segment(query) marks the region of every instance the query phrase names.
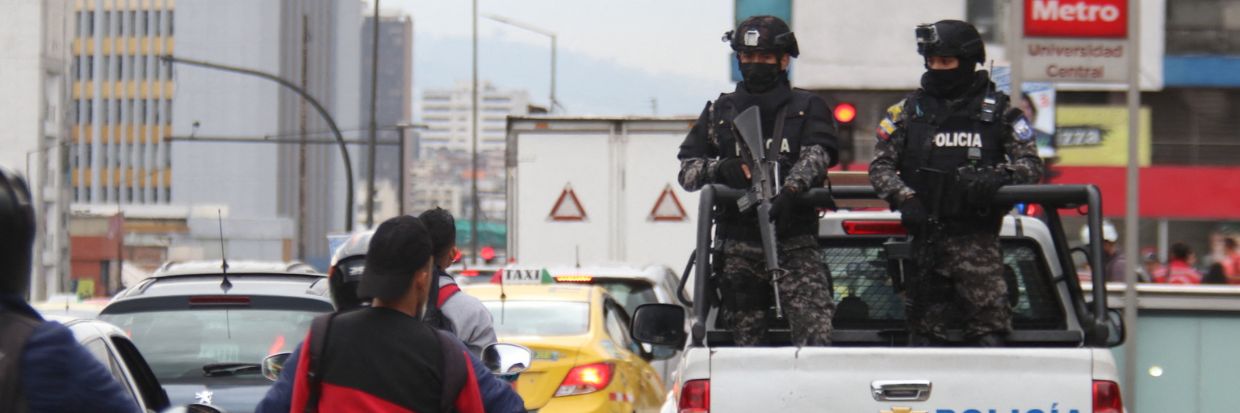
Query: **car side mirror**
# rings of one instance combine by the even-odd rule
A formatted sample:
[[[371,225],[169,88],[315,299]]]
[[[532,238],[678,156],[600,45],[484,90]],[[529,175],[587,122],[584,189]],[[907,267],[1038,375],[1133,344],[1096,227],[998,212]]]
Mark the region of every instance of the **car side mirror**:
[[[495,343],[485,347],[482,352],[482,361],[494,375],[514,375],[522,372],[528,369],[532,361],[533,353],[530,349],[520,345],[508,343]]]
[[[264,358],[260,364],[261,368],[261,372],[264,377],[271,381],[277,381],[282,371],[284,365],[292,353],[285,352],[271,355]]]
[[[1106,347],[1113,348],[1122,345],[1126,340],[1126,328],[1122,311],[1118,309],[1108,309],[1107,314],[1108,316],[1106,326],[1108,332],[1106,341],[1105,343]]]
[[[660,346],[669,346],[675,348],[683,347],[687,337],[685,329],[685,311],[683,307],[671,304],[650,303],[639,306],[636,310],[630,327],[632,338],[637,342],[654,345],[656,349]]]

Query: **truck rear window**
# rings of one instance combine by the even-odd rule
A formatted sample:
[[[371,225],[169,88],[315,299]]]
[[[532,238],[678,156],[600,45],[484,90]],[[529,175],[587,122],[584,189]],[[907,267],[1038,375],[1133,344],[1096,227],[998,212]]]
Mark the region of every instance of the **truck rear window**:
[[[834,322],[836,329],[869,329],[904,328],[904,300],[895,292],[887,272],[887,262],[883,256],[882,239],[851,239],[845,240],[823,240],[823,255],[832,275],[837,311]],[[1064,311],[1053,286],[1047,265],[1036,243],[1026,239],[1003,239],[1003,260],[1008,272],[1005,276],[1009,284],[1009,297],[1013,303],[1013,328],[1018,329],[1066,329]],[[960,328],[958,324],[949,328]]]

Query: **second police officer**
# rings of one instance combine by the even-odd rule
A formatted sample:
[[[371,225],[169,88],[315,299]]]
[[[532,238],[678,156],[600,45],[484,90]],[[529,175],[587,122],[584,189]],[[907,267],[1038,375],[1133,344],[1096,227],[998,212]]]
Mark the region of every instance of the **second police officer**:
[[[829,345],[833,309],[826,265],[821,259],[816,240],[817,214],[814,206],[794,205],[792,195],[823,184],[826,169],[838,160],[835,126],[828,105],[817,95],[791,87],[786,74],[790,59],[800,54],[795,37],[785,22],[774,16],[755,16],[746,19],[724,37],[736,54],[743,79],[732,93],[721,94],[716,101],[708,104],[681,145],[678,158],[682,162],[678,181],[686,190],[695,191],[707,184],[717,183],[740,189],[750,187],[750,172],[741,159],[740,148],[743,144],[731,121],[742,111],[756,105],[760,111],[762,132],[767,144],[778,146],[781,193],[773,202],[772,215],[777,225],[780,265],[789,272],[777,280],[782,305],[790,326],[793,345]],[[765,344],[769,321],[767,311],[774,303],[770,276],[766,271],[756,214],[751,211],[742,215],[735,205],[724,205],[717,210],[717,235],[723,243],[722,268],[715,282],[722,299],[722,318],[731,326],[736,344],[746,346]],[[782,136],[775,136],[777,119],[782,114]]]
[[[870,178],[879,195],[902,213],[902,221],[913,237],[920,269],[906,275],[906,312],[912,345],[945,344],[947,326],[963,318],[965,340],[972,345],[999,346],[1010,329],[1011,315],[998,236],[1006,208],[991,206],[994,193],[1004,184],[1037,184],[1044,172],[1029,123],[1019,109],[1010,107],[1007,95],[996,90],[986,71],[976,69],[985,59],[984,45],[975,27],[963,21],[947,20],[916,27],[917,46],[927,69],[921,79],[922,87],[888,109],[878,128],[875,156],[869,168]]]

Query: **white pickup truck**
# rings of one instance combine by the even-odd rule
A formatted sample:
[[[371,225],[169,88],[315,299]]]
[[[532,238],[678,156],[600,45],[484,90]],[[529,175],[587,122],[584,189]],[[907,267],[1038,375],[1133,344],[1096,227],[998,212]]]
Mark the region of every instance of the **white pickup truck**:
[[[826,213],[820,221],[820,246],[830,269],[837,308],[831,347],[792,347],[786,327],[773,327],[769,334],[772,347],[736,347],[726,326],[719,325],[714,300],[709,300],[711,220],[699,220],[697,258],[688,333],[683,327],[687,316],[680,305],[650,304],[638,308],[633,318],[632,333],[636,340],[655,345],[685,345],[674,386],[662,411],[683,413],[768,412],[977,413],[1122,413],[1116,365],[1108,347],[1120,344],[1125,336],[1118,312],[1108,312],[1101,284],[1091,298],[1083,294],[1058,213],[1060,208],[1088,207],[1090,227],[1099,225],[1100,197],[1095,186],[1024,185],[1003,187],[996,202],[1009,204],[1019,202],[1041,204],[1047,212],[1041,219],[1012,215],[1004,219],[1001,239],[1010,301],[1013,305],[1013,329],[1004,348],[939,347],[908,348],[903,301],[892,286],[891,273],[899,271],[898,262],[888,260],[884,243],[905,239],[898,214],[881,210]],[[734,201],[742,192],[713,186],[703,188],[699,217],[711,217],[711,205]],[[837,200],[875,198],[872,187],[836,187],[832,194]],[[804,199],[819,204],[829,195],[825,190],[813,190]],[[1084,254],[1098,270],[1100,247]]]

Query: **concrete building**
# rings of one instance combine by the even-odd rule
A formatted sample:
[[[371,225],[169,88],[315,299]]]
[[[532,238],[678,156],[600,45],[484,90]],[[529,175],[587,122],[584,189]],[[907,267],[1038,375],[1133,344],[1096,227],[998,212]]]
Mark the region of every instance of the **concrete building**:
[[[173,70],[176,92],[172,102],[171,135],[179,139],[170,144],[171,176],[171,202],[181,205],[228,205],[225,228],[244,222],[244,230],[258,237],[242,239],[226,232],[229,259],[301,259],[324,268],[328,258],[326,234],[345,230],[345,177],[339,148],[333,144],[220,142],[207,139],[196,142],[185,138],[240,138],[270,136],[331,142],[332,136],[324,119],[298,95],[268,80],[223,71],[177,64]],[[324,106],[340,129],[355,131],[363,124],[359,119],[361,2],[321,0],[294,1],[262,0],[183,0],[176,2],[176,56],[263,71],[297,83]],[[354,182],[361,176],[357,167],[363,146],[350,146]],[[197,231],[194,227],[200,220],[190,217],[191,234],[212,234],[216,231]],[[356,139],[363,135],[353,132],[345,138]],[[201,223],[211,223],[216,217],[211,214]]]
[[[428,128],[420,133],[420,145],[422,151],[441,149],[461,151],[470,151],[472,143],[471,100],[472,95],[469,82],[461,82],[451,89],[429,89],[424,91],[421,100],[421,118]],[[504,150],[507,115],[526,115],[529,111],[529,103],[528,92],[521,90],[508,90],[495,88],[488,82],[484,82],[479,85],[479,125],[480,129],[478,147],[478,151]]]
[[[168,55],[261,71],[295,82],[322,103],[342,130],[358,130],[360,1],[196,0],[79,0],[73,3],[69,24],[73,37],[71,127],[65,174],[76,220],[74,246],[92,243],[92,224],[105,209],[121,218],[121,250],[164,259],[218,258],[222,221],[229,259],[302,259],[321,265],[327,261],[326,233],[344,230],[345,180],[340,152],[328,130],[327,123],[298,95],[267,80],[219,70],[163,62],[158,56]],[[107,271],[76,264],[69,279],[91,279],[100,295],[116,289],[116,278],[102,277]],[[333,145],[244,141],[264,136],[329,142]],[[170,219],[184,223],[178,226],[123,225]],[[73,263],[81,262],[97,248],[85,248]],[[356,166],[360,149],[353,147],[350,152]],[[126,262],[149,267],[142,259]],[[155,228],[134,233],[129,228]]]
[[[0,102],[0,166],[25,174],[34,197],[38,228],[34,251],[34,274],[30,296],[38,300],[65,290],[66,286],[61,282],[69,270],[69,246],[66,226],[69,202],[69,174],[61,172],[67,170],[70,128],[69,70],[72,9],[69,0],[30,1],[26,0],[0,0],[0,46]]]
[[[413,19],[403,12],[380,10],[379,23],[379,38],[376,112],[377,140],[385,142],[397,141],[402,135],[396,126],[411,123],[413,118]],[[399,194],[403,159],[412,159],[412,148],[407,147],[405,158],[396,150],[389,146],[376,149],[376,199],[399,200]],[[369,126],[370,116],[372,59],[374,18],[370,8],[364,12],[361,34],[360,68],[361,78],[360,120]],[[380,209],[376,200],[374,219],[376,224],[399,213],[400,205],[393,202],[385,203],[386,208]],[[358,165],[360,181],[364,181],[370,160],[364,155]],[[358,196],[361,221],[365,221],[365,196]]]

